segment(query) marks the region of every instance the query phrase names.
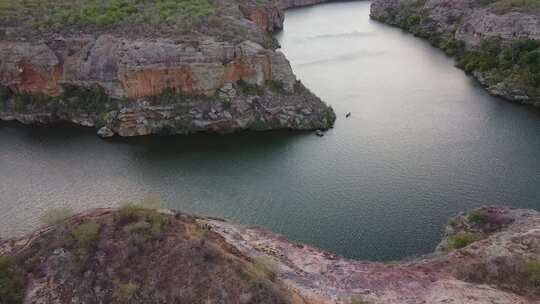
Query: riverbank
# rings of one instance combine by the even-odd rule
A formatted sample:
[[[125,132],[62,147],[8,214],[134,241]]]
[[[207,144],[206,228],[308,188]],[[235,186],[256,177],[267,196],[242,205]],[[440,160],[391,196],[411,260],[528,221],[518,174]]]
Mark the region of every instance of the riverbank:
[[[259,22],[258,11],[266,20],[278,15],[276,29],[283,26],[283,7],[304,5],[296,2],[256,1],[239,0],[190,2],[166,8],[154,3],[138,7],[128,0],[123,7],[113,3],[106,6],[97,6],[94,0],[87,0],[79,10],[72,10],[60,1],[50,1],[51,10],[41,12],[27,4],[7,1],[5,12],[11,12],[0,22],[0,119],[36,124],[67,122],[98,129],[101,136],[134,136],[156,134],[185,134],[197,132],[230,132],[242,130],[266,130],[281,129],[304,130],[329,129],[336,119],[333,110],[301,84],[296,78],[287,59],[277,48],[277,44],[271,34],[275,30]]]
[[[89,303],[116,302],[142,303],[159,299],[169,302],[207,299],[229,303],[242,299],[246,303],[262,303],[263,299],[275,303],[443,303],[451,301],[462,303],[536,303],[539,298],[537,285],[539,274],[540,212],[498,206],[478,208],[451,219],[441,245],[434,254],[399,262],[383,263],[349,260],[305,244],[295,243],[260,227],[241,225],[219,219],[202,218],[171,210],[156,211],[128,204],[119,209],[101,209],[63,219],[64,212],[50,213],[47,219],[55,223],[23,238],[1,241],[2,262],[0,275],[17,288],[1,291],[0,297],[14,296],[18,300],[9,303],[33,303],[47,299],[48,303],[60,303],[64,300]],[[228,277],[222,284],[216,285],[223,278]],[[186,290],[180,294],[173,290]]]
[[[540,107],[540,6],[534,1],[513,2],[504,0],[494,1],[446,1],[442,0],[424,1],[374,0],[371,9],[371,18],[391,25],[397,26],[427,40],[435,46],[445,51],[448,55],[456,58],[457,66],[476,79],[492,95],[509,100]]]

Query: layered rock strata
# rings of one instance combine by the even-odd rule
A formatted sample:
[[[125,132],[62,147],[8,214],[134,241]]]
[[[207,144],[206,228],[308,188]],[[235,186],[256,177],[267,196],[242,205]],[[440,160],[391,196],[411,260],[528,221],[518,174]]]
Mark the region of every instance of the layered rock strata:
[[[227,132],[238,130],[299,129],[303,130],[326,129],[332,126],[335,119],[332,109],[305,88],[296,78],[286,57],[272,45],[271,32],[282,27],[283,12],[281,7],[273,1],[252,3],[229,1],[214,19],[231,19],[227,34],[205,33],[157,33],[151,38],[146,35],[114,31],[79,33],[49,33],[39,39],[31,35],[16,34],[1,36],[0,41],[0,120],[15,120],[25,123],[49,123],[67,121],[86,126],[97,126],[101,134],[128,136],[155,134],[181,134],[204,131]],[[230,28],[240,28],[234,33]]]

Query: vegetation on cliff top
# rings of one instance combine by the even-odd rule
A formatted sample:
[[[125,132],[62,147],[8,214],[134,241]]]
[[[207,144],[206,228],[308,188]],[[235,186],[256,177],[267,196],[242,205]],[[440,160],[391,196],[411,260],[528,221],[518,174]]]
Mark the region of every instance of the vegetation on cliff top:
[[[24,293],[24,278],[22,274],[17,267],[16,261],[14,257],[8,256],[0,256],[0,303],[18,303],[22,302],[23,297]]]
[[[32,294],[32,300],[38,301],[47,298],[74,299],[79,302],[130,303],[180,302],[185,303],[290,303],[292,294],[277,283],[271,267],[264,261],[252,261],[227,245],[220,236],[198,222],[196,217],[183,214],[163,214],[154,209],[135,204],[127,204],[116,210],[97,210],[86,215],[71,216],[64,210],[50,212],[43,218],[52,223],[48,230],[19,251],[10,255],[0,256],[0,303],[21,304],[28,283],[42,281],[32,287],[43,290]]]
[[[401,4],[399,9],[389,10],[387,19],[382,21],[401,27],[419,37],[426,39],[432,44],[440,48],[450,56],[456,58],[457,66],[466,72],[472,74],[479,72],[486,78],[488,85],[495,85],[502,82],[509,84],[514,88],[533,98],[540,96],[540,42],[531,39],[521,38],[509,40],[498,37],[487,38],[482,41],[479,47],[473,48],[467,48],[464,42],[455,39],[452,32],[445,31],[423,10],[424,0],[419,0]],[[491,1],[493,5],[513,4],[522,7],[540,5],[540,0],[528,0],[524,1],[504,0],[502,1]]]
[[[213,14],[216,8],[212,0],[112,0],[108,1],[96,0],[79,0],[75,1],[53,0],[0,0],[0,25],[12,25],[59,30],[67,27],[77,30],[92,28],[97,29],[105,27],[130,26],[139,24],[162,25],[180,27],[190,27]]]

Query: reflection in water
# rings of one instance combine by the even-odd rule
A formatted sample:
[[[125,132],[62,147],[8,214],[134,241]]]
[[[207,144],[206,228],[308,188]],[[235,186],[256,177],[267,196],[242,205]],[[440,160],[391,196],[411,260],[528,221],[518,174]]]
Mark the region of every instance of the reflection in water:
[[[150,195],[159,195],[167,206],[201,214],[219,216],[247,223],[263,225],[290,238],[312,244],[350,257],[385,260],[431,251],[440,238],[441,229],[451,214],[486,203],[502,203],[522,207],[540,209],[540,131],[540,113],[536,110],[492,98],[454,66],[452,61],[426,43],[397,29],[369,20],[369,2],[344,2],[287,11],[285,29],[278,37],[299,78],[312,90],[332,105],[338,114],[337,126],[320,139],[311,133],[272,132],[268,133],[243,133],[225,136],[207,135],[101,140],[90,130],[71,126],[27,127],[12,123],[0,123],[0,235],[12,235],[27,231],[44,210],[68,204],[80,209],[114,205]],[[351,111],[353,116],[345,120],[344,114]]]

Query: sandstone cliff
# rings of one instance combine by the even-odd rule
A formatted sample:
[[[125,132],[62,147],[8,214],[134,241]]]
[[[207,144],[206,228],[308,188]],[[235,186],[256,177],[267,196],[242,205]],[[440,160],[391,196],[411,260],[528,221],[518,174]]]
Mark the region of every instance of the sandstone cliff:
[[[284,15],[283,10],[291,8],[301,7],[319,4],[330,1],[328,0],[277,0],[275,1],[270,1],[263,5],[257,1],[247,1],[240,6],[242,11],[246,17],[256,23],[261,28],[266,31],[271,32],[283,29]]]
[[[14,288],[9,291],[0,289],[0,302],[6,303],[5,298],[16,299],[12,303],[100,303],[113,301],[117,303],[183,302],[196,303],[428,303],[506,303],[513,304],[537,303],[540,299],[540,212],[504,207],[482,207],[451,219],[444,238],[434,254],[403,261],[386,263],[350,260],[305,244],[295,243],[260,227],[240,225],[222,220],[196,217],[169,210],[156,211],[128,205],[117,210],[102,209],[60,220],[23,238],[0,242],[0,278]]]
[[[371,7],[371,18],[406,29],[418,36],[427,39],[434,45],[444,50],[447,54],[456,58],[458,66],[474,77],[493,95],[502,97],[509,100],[540,106],[540,5],[537,1],[479,0],[460,0],[456,1],[440,0],[375,0]]]
[[[216,0],[208,2],[208,7],[188,8],[204,15],[195,21],[174,14],[174,9],[163,10],[173,21],[143,21],[159,4],[148,4],[144,7],[134,6],[125,11],[112,7],[97,7],[114,13],[111,23],[103,23],[99,16],[80,25],[69,19],[61,19],[63,15],[77,14],[59,4],[50,11],[43,11],[51,17],[33,16],[27,20],[21,16],[17,19],[0,19],[0,120],[17,120],[24,123],[49,123],[59,121],[67,121],[86,126],[97,126],[102,135],[118,134],[124,136],[189,133],[203,131],[226,132],[249,129],[262,130],[285,128],[305,130],[324,129],[331,127],[335,119],[333,111],[297,81],[286,58],[276,47],[271,32],[282,27],[283,17],[282,7],[277,2],[267,1]],[[14,13],[28,9],[24,4],[13,4]],[[85,5],[91,6],[94,0],[87,0]],[[54,14],[61,11],[60,17]]]

